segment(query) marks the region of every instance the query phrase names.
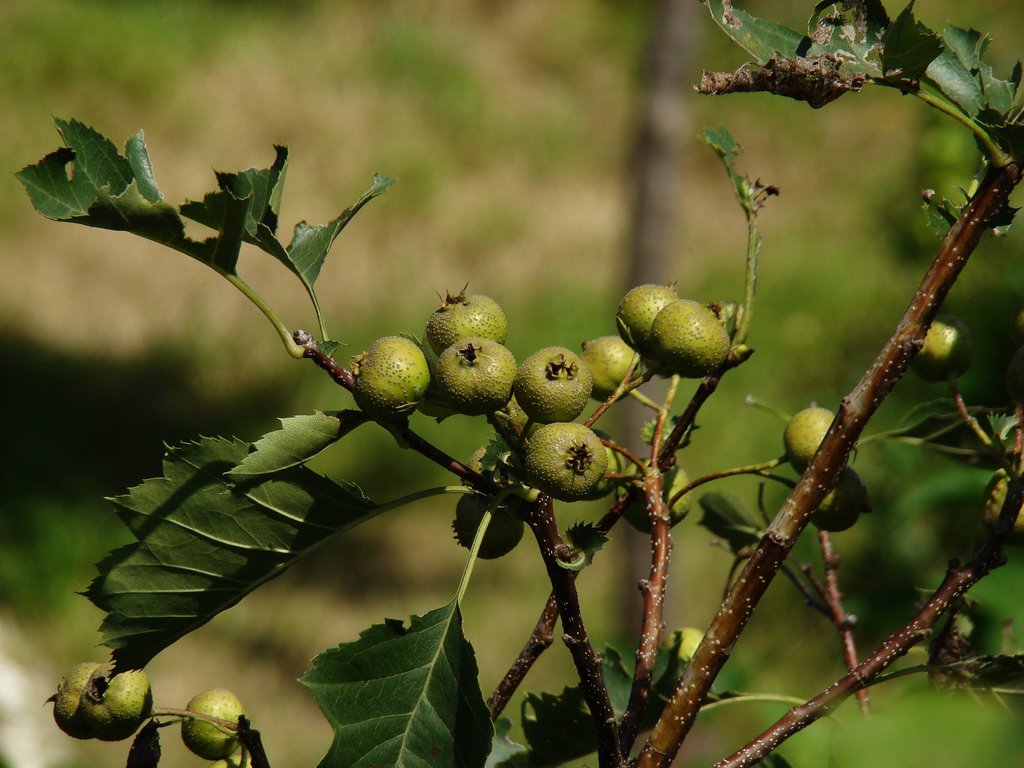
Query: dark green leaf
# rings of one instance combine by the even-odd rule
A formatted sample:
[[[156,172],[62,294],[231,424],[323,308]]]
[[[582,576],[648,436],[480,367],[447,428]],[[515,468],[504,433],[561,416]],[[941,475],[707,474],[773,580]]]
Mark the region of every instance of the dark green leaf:
[[[758,541],[760,537],[760,529],[753,514],[741,501],[728,494],[716,492],[710,492],[703,495],[698,501],[704,513],[699,524],[716,536],[726,541],[732,551],[736,552]]]
[[[112,552],[99,565],[100,573],[85,594],[107,615],[100,629],[119,669],[141,668],[161,651],[240,600],[336,532],[352,527],[372,516],[377,508],[354,484],[335,483],[301,466],[239,484],[231,482],[224,475],[244,460],[252,446],[236,439],[207,438],[169,448],[164,458],[164,477],[148,480],[113,500],[119,515],[138,541]]]
[[[925,25],[915,19],[913,15],[913,3],[912,1],[888,28],[883,39],[882,58],[882,69],[886,78],[891,80],[916,81],[924,74],[929,65],[943,50],[942,42],[936,34]]]
[[[513,723],[506,717],[500,717],[494,723],[495,732],[490,753],[485,764],[485,768],[526,768],[529,764],[529,751],[522,745],[512,741],[508,735]]]
[[[328,414],[318,411],[314,414],[297,416],[281,419],[282,429],[268,433],[255,443],[253,452],[249,453],[239,465],[230,471],[231,478],[242,479],[246,476],[272,473],[304,463],[353,430],[370,419],[360,411],[345,410]]]
[[[522,707],[522,727],[530,748],[530,768],[545,768],[558,765],[595,752],[597,747],[594,724],[578,687],[565,688],[558,696],[546,692],[539,694],[528,693]]]
[[[319,768],[442,766],[477,768],[483,766],[491,746],[493,731],[477,680],[477,666],[472,648],[463,635],[458,605],[455,601],[422,617],[413,616],[409,628],[392,619],[362,632],[359,640],[321,653],[300,680],[308,687],[334,729],[334,742]]]
[[[985,105],[985,98],[980,80],[977,75],[980,65],[981,36],[978,32],[950,26],[943,31],[942,39],[944,44],[944,51],[930,63],[926,70],[926,78],[943,96],[957,106],[968,116],[975,116]]]

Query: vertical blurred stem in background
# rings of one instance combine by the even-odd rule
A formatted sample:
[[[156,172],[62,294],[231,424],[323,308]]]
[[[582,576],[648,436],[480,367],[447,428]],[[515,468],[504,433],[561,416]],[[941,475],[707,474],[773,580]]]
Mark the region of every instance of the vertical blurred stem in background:
[[[630,211],[625,289],[645,283],[664,283],[680,278],[681,263],[674,257],[679,245],[684,183],[683,171],[687,138],[692,134],[686,96],[690,88],[685,74],[694,57],[693,20],[699,5],[691,0],[659,0],[653,10],[639,89],[639,120],[633,137],[626,172]],[[650,565],[650,542],[638,536],[627,536],[623,584],[634,585]],[[620,632],[622,637],[633,638],[639,633],[642,604],[639,589],[622,589]],[[637,403],[626,401],[618,408],[619,432],[639,444],[640,429],[651,415]],[[642,446],[630,443],[630,448],[637,452]]]

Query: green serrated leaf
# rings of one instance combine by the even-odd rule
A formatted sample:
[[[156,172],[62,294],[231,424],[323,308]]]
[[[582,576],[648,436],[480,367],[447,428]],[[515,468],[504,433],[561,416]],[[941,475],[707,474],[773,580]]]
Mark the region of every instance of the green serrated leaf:
[[[925,77],[943,96],[958,107],[967,115],[972,117],[978,114],[985,106],[985,98],[981,83],[976,74],[980,66],[981,34],[973,30],[967,30],[953,26],[949,26],[943,31],[942,40],[945,49],[927,67]]]
[[[254,444],[254,450],[236,467],[229,472],[233,479],[242,479],[246,476],[268,474],[299,465],[304,463],[359,426],[370,420],[362,411],[344,410],[331,413],[317,412],[313,414],[290,417],[281,419],[282,429],[266,434]]]
[[[924,74],[930,64],[943,50],[942,41],[933,31],[914,17],[912,0],[886,30],[883,40],[881,63],[883,72],[887,80],[916,81]]]
[[[334,359],[334,355],[341,349],[348,346],[346,343],[333,340],[327,340],[319,343],[319,346],[322,352],[332,359]]]
[[[607,541],[607,536],[591,523],[577,522],[566,531],[567,542],[572,548],[572,559],[565,561],[557,560],[559,566],[569,570],[578,571],[582,570],[590,564],[597,552],[601,550]]]
[[[512,727],[512,721],[506,717],[500,717],[494,723],[494,734],[491,750],[487,758],[484,768],[527,768],[529,764],[529,751],[526,747],[511,740],[508,735]]]
[[[455,601],[422,617],[413,616],[409,628],[392,619],[360,633],[360,640],[320,653],[302,679],[334,729],[334,741],[319,768],[345,768],[445,766],[475,768],[484,765],[494,733],[479,686],[474,651],[463,635],[461,614]]]
[[[108,614],[101,627],[104,644],[110,647],[118,670],[144,667],[158,653],[237,602],[338,531],[348,529],[374,516],[377,507],[351,483],[335,483],[301,466],[239,484],[227,480],[225,474],[243,461],[252,446],[238,439],[204,438],[167,449],[163,477],[146,481],[111,501],[137,541],[112,552],[98,566],[100,573],[85,592],[92,602]]]
[[[628,705],[632,688],[633,676],[631,670],[627,668],[622,655],[615,647],[609,645],[604,648],[602,655],[602,664],[605,682],[613,709],[619,718],[623,715]]]
[[[546,768],[559,765],[595,752],[597,747],[594,725],[581,692],[577,687],[568,687],[559,696],[545,692],[538,694],[528,693],[522,705],[521,725],[530,748],[529,768]]]
[[[753,514],[745,504],[729,494],[717,492],[710,492],[703,495],[698,502],[704,512],[699,524],[716,536],[726,541],[731,551],[736,552],[757,542],[760,538],[761,531]]]
[[[768,61],[779,56],[792,57],[805,54],[813,46],[810,38],[794,30],[770,21],[756,17],[724,0],[704,0],[714,20],[733,41],[747,52],[760,64],[764,64]]]

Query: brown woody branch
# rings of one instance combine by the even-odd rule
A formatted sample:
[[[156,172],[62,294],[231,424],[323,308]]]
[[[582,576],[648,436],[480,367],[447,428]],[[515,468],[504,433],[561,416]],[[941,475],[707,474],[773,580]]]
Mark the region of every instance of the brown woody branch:
[[[915,616],[899,631],[890,637],[867,659],[809,701],[792,709],[767,730],[736,752],[715,764],[715,768],[742,768],[756,764],[791,736],[831,712],[849,696],[865,689],[870,683],[914,646],[930,636],[932,629],[941,617],[958,605],[961,597],[975,584],[993,570],[1006,563],[1002,548],[1013,527],[1024,499],[1024,484],[1018,479],[1010,485],[995,529],[972,559],[964,566],[955,561],[950,563],[945,579]]]
[[[700,707],[755,608],[814,511],[832,487],[867,422],[905,372],[911,358],[923,342],[927,329],[987,228],[987,222],[1002,207],[1021,176],[1019,168],[1012,164],[990,170],[948,234],[898,324],[876,359],[850,394],[842,402],[836,417],[814,458],[774,519],[716,615],[637,760],[637,768],[668,768],[692,726]]]
[[[487,703],[492,720],[496,720],[535,662],[553,642],[553,631],[559,615],[558,603],[553,593],[548,599],[534,629],[519,655],[495,690],[488,699]]]

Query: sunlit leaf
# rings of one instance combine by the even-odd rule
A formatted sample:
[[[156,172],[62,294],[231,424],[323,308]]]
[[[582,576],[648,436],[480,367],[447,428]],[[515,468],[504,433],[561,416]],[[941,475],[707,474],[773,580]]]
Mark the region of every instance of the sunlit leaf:
[[[241,483],[232,482],[224,475],[243,460],[252,446],[237,439],[207,438],[169,448],[164,459],[164,477],[148,480],[113,500],[120,517],[138,541],[113,551],[98,565],[100,573],[85,593],[107,615],[102,625],[103,642],[112,649],[117,669],[140,668],[167,647],[233,605],[262,584],[283,572],[296,560],[335,533],[354,526],[372,516],[377,508],[354,484],[333,482],[301,466]]]
[[[247,475],[255,475],[272,473],[304,463],[370,419],[360,411],[345,410],[328,414],[318,411],[313,414],[290,417],[281,419],[282,429],[266,434],[254,444],[254,450],[246,456],[240,464],[231,471],[232,478],[239,479]]]

